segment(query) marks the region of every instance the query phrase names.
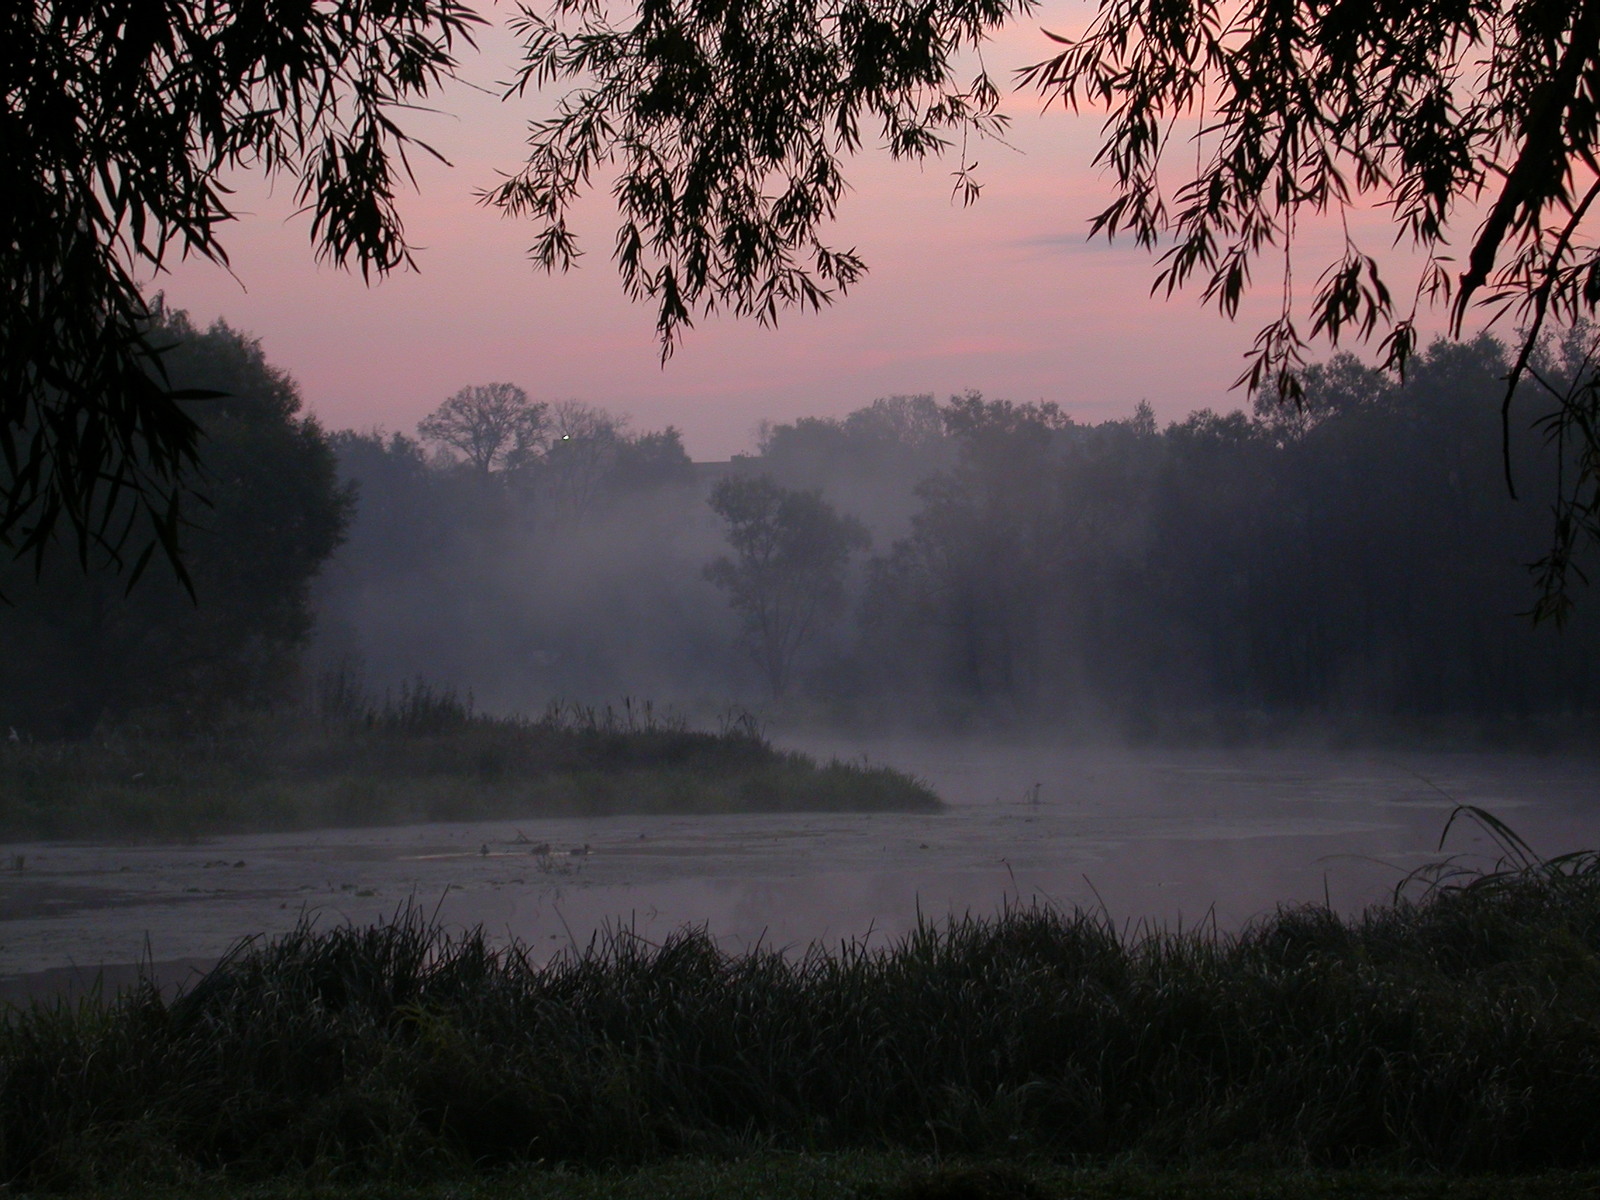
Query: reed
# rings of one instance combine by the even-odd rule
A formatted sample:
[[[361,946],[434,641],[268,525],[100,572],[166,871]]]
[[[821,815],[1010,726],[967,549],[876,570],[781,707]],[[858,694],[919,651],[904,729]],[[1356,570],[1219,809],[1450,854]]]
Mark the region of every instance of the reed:
[[[647,703],[597,707],[553,705],[537,718],[496,716],[476,711],[471,698],[417,681],[378,701],[349,686],[325,689],[312,711],[257,715],[200,731],[157,733],[130,726],[71,743],[0,742],[0,835],[16,837],[190,836],[209,833],[536,816],[830,810],[910,810],[938,808],[938,799],[924,784],[898,771],[859,763],[821,762],[774,747],[751,718],[730,714],[717,732],[699,730]]]
[[[18,1187],[97,1186],[118,1179],[216,1173],[255,1178],[329,1171],[351,1179],[459,1173],[518,1162],[622,1167],[696,1155],[862,1151],[1172,1165],[1518,1171],[1600,1167],[1600,882],[1592,857],[1495,871],[1492,884],[1424,887],[1350,919],[1318,908],[1286,908],[1238,933],[1114,928],[1103,914],[1028,905],[921,926],[898,942],[726,954],[704,930],[685,929],[656,944],[618,927],[543,964],[477,930],[449,933],[408,908],[375,928],[299,928],[279,939],[244,942],[191,991],[169,1000],[149,983],[120,995],[12,1011],[0,1025],[0,1176]]]

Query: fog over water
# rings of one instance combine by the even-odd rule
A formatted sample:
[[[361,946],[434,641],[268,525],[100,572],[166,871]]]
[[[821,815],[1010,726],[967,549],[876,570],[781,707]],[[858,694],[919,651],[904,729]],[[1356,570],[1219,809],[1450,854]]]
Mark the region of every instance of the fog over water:
[[[167,980],[181,979],[242,936],[283,931],[304,914],[324,923],[373,921],[414,902],[454,929],[478,923],[549,953],[586,940],[605,924],[626,924],[654,940],[686,924],[705,924],[730,950],[869,937],[881,944],[927,918],[990,913],[1011,902],[1099,906],[1119,925],[1215,923],[1231,929],[1279,904],[1327,899],[1344,912],[1386,899],[1407,871],[1439,858],[1438,837],[1454,802],[1477,804],[1499,815],[1545,855],[1600,843],[1600,763],[1564,757],[1396,752],[1120,750],[1026,744],[999,746],[961,739],[852,741],[804,738],[790,742],[812,752],[859,756],[912,769],[933,784],[948,804],[937,814],[821,814],[535,820],[215,838],[184,845],[43,845],[17,847],[27,870],[0,875],[0,970],[6,995],[24,994],[95,966],[154,960]],[[1446,852],[1494,855],[1483,831],[1463,823],[1452,834]]]
[[[1584,592],[1563,629],[1525,618],[1538,593],[1526,567],[1549,550],[1548,506],[1505,496],[1497,412],[1507,351],[1492,339],[1429,348],[1402,385],[1342,356],[1309,370],[1303,408],[1201,413],[1162,428],[1149,407],[1089,426],[1053,403],[922,395],[879,397],[846,416],[765,427],[756,453],[720,463],[691,463],[679,437],[575,401],[537,401],[509,382],[467,387],[440,406],[502,403],[519,426],[476,458],[442,433],[326,432],[297,418],[299,396],[254,343],[221,326],[202,334],[173,318],[192,350],[191,379],[242,396],[213,440],[217,477],[249,481],[219,498],[212,537],[194,544],[204,620],[173,581],[127,596],[113,572],[91,582],[59,567],[0,620],[0,727],[35,810],[99,794],[72,773],[91,749],[103,792],[133,810],[155,796],[172,799],[171,829],[264,779],[287,807],[321,794],[355,799],[301,823],[396,819],[383,814],[505,811],[505,805],[381,807],[414,782],[477,799],[506,799],[534,727],[498,719],[561,702],[599,735],[727,727],[756,712],[786,748],[901,768],[926,780],[946,803],[940,812],[563,818],[220,837],[175,844],[13,843],[0,890],[0,991],[16,996],[147,958],[173,981],[245,938],[317,922],[374,922],[414,904],[455,930],[475,925],[553,953],[621,923],[652,939],[701,923],[729,949],[892,938],[926,920],[1035,902],[1100,908],[1114,923],[1237,927],[1281,903],[1327,901],[1346,913],[1388,898],[1408,872],[1440,857],[1439,834],[1457,802],[1489,809],[1546,854],[1599,846],[1600,601]],[[1541,441],[1513,447],[1527,497],[1548,497],[1568,466]],[[680,798],[603,795],[574,767],[574,793],[547,810],[680,807]],[[1337,744],[1538,746],[1548,755],[1315,748]],[[1445,852],[1493,852],[1482,831],[1462,823]],[[62,829],[99,833],[92,804]],[[651,763],[667,796],[678,759]],[[726,806],[761,806],[773,793],[751,790]],[[325,558],[308,552],[306,528],[320,528]],[[858,798],[819,794],[802,802],[837,807]]]

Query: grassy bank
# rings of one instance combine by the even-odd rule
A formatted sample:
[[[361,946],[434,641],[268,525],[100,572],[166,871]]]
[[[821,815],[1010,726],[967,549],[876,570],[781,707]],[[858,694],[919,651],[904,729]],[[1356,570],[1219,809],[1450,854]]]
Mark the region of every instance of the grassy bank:
[[[256,717],[200,734],[121,729],[78,742],[0,742],[0,837],[154,836],[528,816],[831,810],[908,810],[937,808],[938,800],[929,789],[899,771],[853,763],[825,763],[771,746],[750,720],[729,720],[719,732],[698,731],[646,708],[553,708],[537,719],[483,715],[455,694],[418,684],[381,703],[350,697],[320,713]]]
[[[733,1158],[682,1158],[636,1167],[584,1170],[514,1169],[455,1176],[447,1180],[344,1183],[323,1178],[250,1182],[212,1177],[152,1189],[147,1182],[88,1190],[95,1197],[147,1200],[1176,1200],[1571,1200],[1600,1192],[1600,1171],[1468,1176],[1422,1171],[1251,1171],[1076,1167],[1034,1159],[921,1159],[893,1152],[858,1151],[836,1154],[765,1152]]]
[[[476,933],[449,937],[413,914],[376,928],[301,929],[269,943],[249,943],[175,1001],[148,986],[114,999],[14,1012],[0,1026],[0,1178],[28,1188],[223,1173],[232,1178],[460,1178],[521,1163],[586,1171],[758,1154],[894,1154],[1194,1170],[1596,1171],[1600,1159],[1600,876],[1590,855],[1439,886],[1349,920],[1316,908],[1285,910],[1238,935],[1113,930],[1100,915],[1029,908],[922,929],[895,945],[725,955],[703,934],[687,930],[657,945],[617,932],[545,967]]]

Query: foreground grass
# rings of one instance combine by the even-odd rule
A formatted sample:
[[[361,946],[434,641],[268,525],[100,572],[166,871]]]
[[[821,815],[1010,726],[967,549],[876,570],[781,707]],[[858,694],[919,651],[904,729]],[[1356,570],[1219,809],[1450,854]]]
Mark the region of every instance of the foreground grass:
[[[749,720],[729,722],[719,733],[694,730],[650,710],[553,708],[538,719],[490,717],[455,696],[419,685],[384,705],[362,705],[331,719],[308,720],[291,715],[255,719],[218,734],[177,737],[125,732],[72,743],[0,743],[0,837],[159,836],[530,816],[589,816],[619,813],[693,813],[933,809],[940,803],[928,787],[894,769],[834,761],[826,764],[771,746]]]
[[[518,1168],[534,1190],[558,1167],[584,1179],[687,1170],[684,1162],[726,1162],[733,1173],[934,1157],[1124,1168],[1114,1187],[1244,1169],[1309,1190],[1260,1194],[1335,1195],[1346,1170],[1390,1173],[1424,1196],[1429,1173],[1597,1171],[1600,1153],[1600,871],[1588,855],[1465,880],[1442,877],[1421,895],[1347,920],[1315,907],[1285,910],[1238,935],[1113,930],[1099,915],[1031,908],[922,928],[895,945],[724,955],[704,933],[687,930],[657,946],[620,931],[545,965],[474,932],[449,937],[413,914],[374,928],[299,929],[272,942],[245,944],[184,996],[170,1000],[148,985],[114,998],[14,1011],[0,1025],[0,1178],[20,1187],[116,1187],[155,1180],[453,1182]]]
[[[894,1153],[854,1152],[838,1154],[759,1153],[735,1159],[680,1158],[642,1167],[586,1170],[526,1169],[476,1173],[429,1184],[396,1182],[345,1184],[323,1180],[244,1182],[217,1177],[153,1189],[146,1183],[116,1185],[84,1193],[108,1198],[139,1197],[154,1200],[609,1200],[1174,1200],[1558,1200],[1600,1194],[1600,1172],[1547,1172],[1535,1175],[1468,1176],[1425,1172],[1160,1170],[1133,1167],[1075,1168],[1040,1160],[920,1160]]]

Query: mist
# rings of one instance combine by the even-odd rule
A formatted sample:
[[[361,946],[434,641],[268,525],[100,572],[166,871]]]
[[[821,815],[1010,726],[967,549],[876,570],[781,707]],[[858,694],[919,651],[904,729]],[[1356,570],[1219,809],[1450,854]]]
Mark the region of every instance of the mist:
[[[380,691],[419,677],[466,692],[493,711],[536,711],[554,700],[593,704],[643,697],[700,716],[740,705],[784,735],[834,730],[1012,735],[1112,745],[1310,743],[1555,746],[1588,737],[1597,700],[1600,623],[1575,574],[1555,591],[1537,565],[1548,557],[1560,458],[1533,433],[1516,433],[1510,450],[1520,501],[1500,481],[1500,438],[1491,403],[1506,369],[1504,347],[1489,339],[1427,351],[1402,386],[1345,358],[1310,369],[1303,408],[1263,402],[1254,414],[1203,411],[1159,429],[1148,408],[1100,424],[1077,423],[1054,404],[925,395],[873,399],[848,416],[763,426],[754,451],[725,463],[689,463],[673,431],[633,431],[622,417],[568,404],[568,433],[509,468],[480,472],[439,446],[400,434],[336,434],[340,473],[358,499],[348,537],[317,580],[314,670],[356,665]],[[728,555],[737,530],[712,504],[719,480],[771,481],[771,497],[811,494],[867,536],[829,567],[777,559],[743,601],[707,567]],[[759,668],[776,635],[751,606],[806,601],[821,605],[795,630],[779,682]],[[1535,606],[1570,600],[1562,621],[1529,619]]]
[[[1446,1045],[1453,1079],[1480,1072],[1486,1144],[1505,1145],[1505,1072],[1525,1069],[1529,1096],[1593,1050],[1593,918],[1600,835],[1595,606],[1549,528],[1570,463],[1535,429],[1510,444],[1519,501],[1505,493],[1493,402],[1507,365],[1497,342],[1431,348],[1400,385],[1343,357],[1307,370],[1304,407],[1197,413],[1161,428],[1148,408],[1086,424],[1056,405],[966,394],[877,397],[844,416],[765,425],[750,454],[696,464],[677,435],[576,401],[540,400],[512,382],[467,384],[411,431],[324,430],[254,342],[221,324],[201,333],[173,316],[175,383],[230,397],[195,414],[208,435],[207,502],[186,546],[188,575],[129,590],[115,560],[11,567],[0,631],[0,824],[0,980],[6,1060],[50,1080],[64,1162],[85,1119],[118,1149],[148,1111],[195,1113],[158,1131],[172,1163],[215,1163],[216,1108],[296,1162],[322,1169],[327,1105],[347,1105],[351,1164],[419,1162],[446,1145],[470,1167],[594,1145],[587,1118],[553,1143],[550,1120],[503,1116],[531,1096],[554,1113],[618,1111],[606,1148],[665,1128],[730,1080],[811,1147],[840,1105],[793,1098],[826,1071],[854,1098],[867,1063],[879,1080],[857,1126],[876,1146],[883,1115],[910,1098],[947,1107],[907,1128],[907,1142],[981,1118],[1001,1156],[1016,1154],[1014,1096],[1080,1097],[1147,1079],[1152,1127],[1171,1128],[1187,1096],[1236,1096],[1254,1088],[1269,1145],[1291,1086],[1306,1112],[1335,1094],[1352,1126],[1394,1099],[1377,1061],[1431,1082]],[[1125,1123],[1125,1104],[1065,1123],[1054,1099],[1037,1109],[1037,1134]],[[1535,1031],[1487,1060],[1484,1031]],[[726,1144],[746,1147],[749,1105],[740,1103]],[[963,1073],[1012,1055],[1005,1082]],[[1171,1066],[1119,1066],[1131,1045]],[[1409,1162],[1439,1152],[1390,1137]],[[484,1113],[439,1134],[442,1113]],[[1546,379],[1576,367],[1552,348]],[[1040,1045],[1064,1056],[1041,1074]]]
[[[323,430],[253,341],[219,324],[203,334],[176,317],[178,383],[225,388],[241,399],[215,410],[217,495],[191,561],[199,607],[172,581],[125,593],[108,563],[85,599],[59,561],[7,614],[1,690],[18,905],[0,924],[15,989],[45,987],[67,928],[38,907],[39,887],[70,890],[77,961],[129,965],[145,953],[178,972],[221,955],[238,935],[285,930],[303,915],[362,923],[422,901],[453,927],[481,925],[554,953],[625,917],[654,936],[697,922],[730,947],[892,935],[931,915],[990,912],[1023,901],[1102,909],[1117,920],[1245,925],[1279,903],[1324,901],[1351,914],[1433,857],[1454,804],[1492,808],[1548,851],[1593,841],[1600,616],[1576,575],[1551,592],[1549,514],[1564,464],[1536,430],[1515,431],[1510,457],[1521,500],[1506,494],[1493,403],[1507,364],[1494,340],[1428,349],[1401,384],[1342,357],[1308,370],[1303,407],[1197,413],[1161,428],[1146,405],[1114,420],[1080,423],[1058,405],[965,394],[867,398],[848,416],[763,425],[749,454],[692,463],[677,435],[577,401],[538,399],[511,383],[467,385],[414,430]],[[50,837],[189,838],[146,854],[65,849]],[[1561,622],[1526,614],[1565,596]],[[1482,836],[1451,848],[1493,859]],[[1556,346],[1542,370],[1574,370]]]

